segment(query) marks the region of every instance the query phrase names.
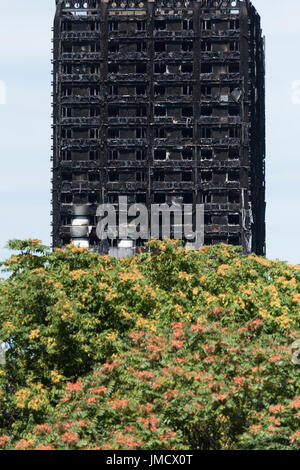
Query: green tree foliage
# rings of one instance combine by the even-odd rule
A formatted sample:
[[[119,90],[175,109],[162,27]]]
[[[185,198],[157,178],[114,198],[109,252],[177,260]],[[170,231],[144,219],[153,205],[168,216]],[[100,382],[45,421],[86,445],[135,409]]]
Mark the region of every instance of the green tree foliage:
[[[153,241],[149,243],[151,253],[120,260],[99,256],[84,249],[72,246],[52,252],[35,240],[10,242],[10,248],[19,252],[3,264],[11,276],[0,281],[0,341],[6,346],[6,363],[0,365],[0,448],[19,449],[300,449],[299,419],[300,415],[299,366],[292,359],[291,345],[299,338],[300,316],[300,268],[281,262],[272,262],[262,257],[241,255],[238,248],[225,245],[205,247],[198,251],[190,251],[171,241]]]

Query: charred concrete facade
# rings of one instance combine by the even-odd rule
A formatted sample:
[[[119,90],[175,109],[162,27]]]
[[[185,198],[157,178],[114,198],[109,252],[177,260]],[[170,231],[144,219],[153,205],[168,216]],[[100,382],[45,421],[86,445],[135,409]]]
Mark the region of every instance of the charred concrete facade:
[[[245,253],[265,254],[265,139],[264,46],[259,17],[250,0],[112,0],[68,1],[56,0],[57,8],[54,25],[53,142],[53,244],[60,248],[72,240],[84,242],[92,249],[102,251],[96,233],[96,209],[99,203],[117,203],[119,194],[128,196],[128,203],[143,203],[147,205],[174,202],[178,204],[205,204],[205,245],[222,242],[244,246]]]

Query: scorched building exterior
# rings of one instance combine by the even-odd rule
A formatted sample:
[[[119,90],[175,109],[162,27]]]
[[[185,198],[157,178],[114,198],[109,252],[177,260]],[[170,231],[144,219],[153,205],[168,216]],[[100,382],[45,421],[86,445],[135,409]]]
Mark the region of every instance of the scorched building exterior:
[[[56,13],[54,25],[53,116],[53,245],[61,248],[72,240],[100,252],[106,251],[96,234],[96,209],[100,203],[117,204],[119,195],[128,196],[128,203],[153,204],[205,204],[205,245],[222,242],[243,246],[246,253],[265,254],[265,144],[264,45],[259,16],[249,0],[224,1],[218,0],[114,0],[66,1],[56,0]],[[118,247],[122,241],[116,240],[110,245]]]

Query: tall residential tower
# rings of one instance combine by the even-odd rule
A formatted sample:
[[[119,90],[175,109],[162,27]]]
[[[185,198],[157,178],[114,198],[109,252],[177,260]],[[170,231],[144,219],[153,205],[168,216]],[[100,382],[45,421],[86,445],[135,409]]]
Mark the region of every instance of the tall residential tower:
[[[128,203],[153,204],[205,204],[205,244],[224,243],[242,245],[246,253],[265,254],[265,138],[264,43],[258,14],[249,0],[104,0],[72,1],[56,0],[57,5],[54,26],[53,114],[53,245],[61,248],[72,240],[100,252],[106,251],[96,234],[96,208],[101,203],[117,204],[119,195],[128,196]],[[110,252],[114,254],[123,241],[115,239]]]

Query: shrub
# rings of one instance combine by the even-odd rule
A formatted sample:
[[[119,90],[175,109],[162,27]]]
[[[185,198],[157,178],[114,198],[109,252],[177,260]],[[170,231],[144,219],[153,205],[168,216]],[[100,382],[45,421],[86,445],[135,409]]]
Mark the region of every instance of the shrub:
[[[6,364],[0,367],[0,444],[3,448],[90,449],[299,449],[299,367],[292,362],[290,346],[299,335],[299,267],[280,262],[272,262],[262,257],[241,255],[238,248],[224,245],[205,247],[198,251],[189,251],[172,241],[149,242],[151,253],[120,260],[103,257],[73,246],[51,252],[36,241],[20,242],[14,241],[9,246],[22,252],[4,263],[11,276],[0,284],[0,339],[7,344]]]

